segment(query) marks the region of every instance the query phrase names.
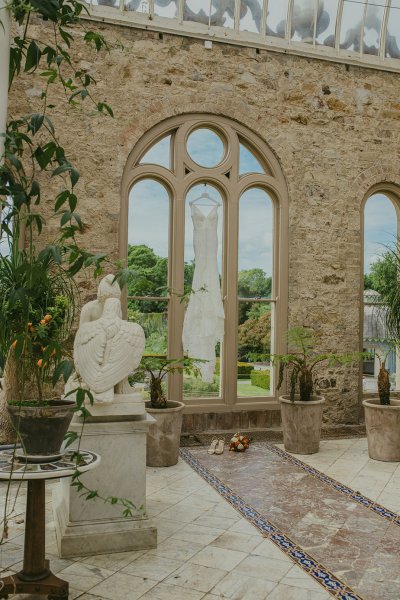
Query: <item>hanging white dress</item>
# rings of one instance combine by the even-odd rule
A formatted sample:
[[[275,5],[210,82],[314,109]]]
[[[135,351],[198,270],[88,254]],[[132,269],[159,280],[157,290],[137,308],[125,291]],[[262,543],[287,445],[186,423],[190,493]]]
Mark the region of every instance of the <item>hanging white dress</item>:
[[[218,244],[217,230],[218,220],[218,205],[214,206],[206,216],[196,205],[192,203],[191,212],[194,230],[193,235],[193,242],[195,258],[195,266],[191,293],[185,316],[183,330],[183,350],[189,357],[202,359],[208,362],[198,364],[203,381],[212,383],[216,362],[215,347],[217,342],[222,340],[224,333],[224,321],[225,317],[222,301],[217,260]]]

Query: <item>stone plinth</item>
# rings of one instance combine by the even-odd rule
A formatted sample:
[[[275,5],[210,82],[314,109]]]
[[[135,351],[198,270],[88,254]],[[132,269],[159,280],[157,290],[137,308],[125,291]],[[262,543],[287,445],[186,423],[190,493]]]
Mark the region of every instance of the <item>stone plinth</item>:
[[[123,506],[104,503],[101,499],[85,500],[70,484],[70,479],[61,481],[53,495],[53,504],[55,516],[57,541],[60,556],[67,557],[155,548],[157,543],[157,531],[145,514],[146,498],[146,435],[153,418],[146,414],[140,416],[124,414],[117,417],[109,414],[109,420],[105,421],[106,415],[93,416],[85,424],[80,445],[101,455],[101,464],[98,469],[81,477],[83,482],[90,489],[97,490],[102,497],[115,496],[131,500],[137,508],[132,517],[122,517]],[[82,428],[81,420],[76,418],[69,430],[80,432]],[[101,412],[103,406],[94,411],[91,407],[91,412]]]

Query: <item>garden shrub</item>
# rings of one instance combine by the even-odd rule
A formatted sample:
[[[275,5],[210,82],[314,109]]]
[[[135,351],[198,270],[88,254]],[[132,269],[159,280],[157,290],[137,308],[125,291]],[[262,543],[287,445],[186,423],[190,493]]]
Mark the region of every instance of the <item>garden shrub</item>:
[[[253,385],[259,387],[263,389],[270,390],[270,370],[253,370],[250,374],[251,381]]]

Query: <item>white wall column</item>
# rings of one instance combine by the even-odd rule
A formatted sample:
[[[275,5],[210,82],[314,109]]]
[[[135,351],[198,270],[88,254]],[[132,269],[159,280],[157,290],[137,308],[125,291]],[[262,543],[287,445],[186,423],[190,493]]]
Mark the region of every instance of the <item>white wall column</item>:
[[[0,134],[5,133],[7,119],[8,97],[9,60],[10,35],[11,29],[11,22],[9,10],[6,7],[6,0],[0,0]],[[0,136],[0,160],[4,153],[4,137]]]

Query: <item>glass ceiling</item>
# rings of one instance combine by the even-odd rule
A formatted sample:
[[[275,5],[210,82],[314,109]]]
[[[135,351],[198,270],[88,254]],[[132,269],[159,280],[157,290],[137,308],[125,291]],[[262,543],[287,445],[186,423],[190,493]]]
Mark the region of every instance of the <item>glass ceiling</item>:
[[[400,69],[400,7],[400,0],[187,0],[90,0],[93,15],[106,13],[127,21],[158,30],[177,31],[183,34],[201,34],[228,41],[265,47],[311,53],[331,59],[351,59],[381,67]]]

